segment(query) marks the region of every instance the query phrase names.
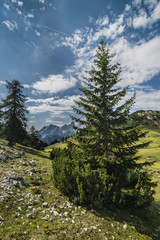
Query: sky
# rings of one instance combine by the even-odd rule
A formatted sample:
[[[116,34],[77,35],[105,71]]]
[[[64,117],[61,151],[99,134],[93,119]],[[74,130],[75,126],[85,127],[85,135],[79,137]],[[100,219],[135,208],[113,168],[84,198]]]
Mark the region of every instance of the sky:
[[[7,93],[5,85],[6,81],[19,80],[23,87],[23,93],[27,96],[26,101],[26,105],[29,111],[28,118],[28,127],[34,125],[38,130],[44,126],[55,124],[60,126],[71,122],[70,115],[73,114],[72,107],[81,94],[79,88],[83,86],[83,80],[86,74],[86,70],[90,69],[96,53],[96,48],[100,41],[104,40],[111,52],[116,53],[114,61],[120,63],[122,71],[120,77],[119,87],[130,86],[126,97],[131,97],[136,91],[136,101],[132,111],[143,109],[146,110],[160,110],[160,0],[47,0],[0,0],[0,100],[5,98]]]

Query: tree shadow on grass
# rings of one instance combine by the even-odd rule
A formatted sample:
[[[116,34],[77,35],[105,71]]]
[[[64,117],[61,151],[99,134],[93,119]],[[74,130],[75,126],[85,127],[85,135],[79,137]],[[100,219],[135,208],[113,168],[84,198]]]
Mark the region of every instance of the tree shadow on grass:
[[[30,148],[28,148],[27,150],[26,148],[26,153],[34,155],[40,157],[44,158],[48,160],[52,160],[49,158],[49,155],[48,157],[46,153],[45,155],[45,152],[38,150]]]
[[[98,217],[102,217],[107,220],[111,219],[115,221],[119,222],[123,224],[127,224],[134,227],[140,234],[142,234],[146,235],[150,237],[154,240],[159,240],[160,238],[160,213],[159,215],[160,209],[160,202],[156,201],[154,201],[151,205],[150,207],[144,209],[138,208],[140,209],[136,209],[132,207],[127,209],[113,208],[108,209],[104,210],[100,210],[95,213]]]

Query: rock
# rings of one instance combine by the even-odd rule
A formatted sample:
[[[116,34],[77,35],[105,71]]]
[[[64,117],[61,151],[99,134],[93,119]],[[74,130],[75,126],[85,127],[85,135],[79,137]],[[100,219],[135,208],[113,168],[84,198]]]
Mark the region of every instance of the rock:
[[[67,217],[68,213],[69,212],[64,212],[63,215],[63,217]]]
[[[52,211],[52,213],[54,216],[58,216],[59,215],[57,211],[53,210],[55,211]]]
[[[18,184],[15,185],[18,186],[18,184],[19,184],[20,187],[20,184],[24,186],[29,186],[28,182],[23,177],[19,175],[19,176],[15,176],[15,177],[10,178],[10,180],[13,180],[14,184],[16,180],[16,182],[19,182]],[[19,184],[19,183],[21,183]]]
[[[0,218],[0,222],[4,221],[4,219],[1,215]]]
[[[41,219],[44,220],[48,221],[48,220],[50,216],[48,215],[47,215]]]
[[[127,224],[125,224],[124,226],[123,224],[123,229],[126,229],[127,228]]]
[[[43,205],[43,207],[48,207],[48,203],[46,202],[44,202]]]
[[[14,187],[20,187],[20,185],[18,181],[14,180],[12,182]]]
[[[32,210],[32,215],[36,215],[38,212],[38,210],[34,208]]]
[[[31,166],[37,166],[34,160],[33,160],[29,162]]]
[[[30,214],[27,214],[27,218],[32,219],[34,219],[34,217],[32,213],[28,213]]]
[[[7,158],[5,155],[0,155],[0,161],[5,162],[6,162]]]
[[[18,211],[22,212],[22,211],[21,207],[18,207]]]
[[[16,152],[14,157],[17,158],[21,158],[21,154],[18,152]]]

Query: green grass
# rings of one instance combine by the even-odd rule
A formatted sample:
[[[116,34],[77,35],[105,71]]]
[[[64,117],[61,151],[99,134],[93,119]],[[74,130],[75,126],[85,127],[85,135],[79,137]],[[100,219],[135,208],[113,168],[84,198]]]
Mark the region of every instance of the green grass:
[[[24,178],[28,181],[29,186],[20,190],[19,188],[14,189],[13,194],[9,195],[5,202],[0,203],[0,214],[4,219],[6,221],[0,223],[0,240],[6,240],[10,239],[15,240],[24,240],[35,239],[39,240],[66,239],[84,239],[97,240],[101,239],[114,240],[124,240],[131,239],[135,240],[152,239],[156,240],[160,239],[160,234],[156,230],[160,225],[160,169],[160,132],[151,130],[147,135],[146,140],[152,140],[152,142],[146,149],[140,150],[141,161],[157,160],[154,165],[149,167],[149,170],[153,172],[153,176],[156,181],[158,181],[158,186],[156,190],[155,200],[151,206],[147,209],[105,209],[102,211],[93,211],[77,206],[72,203],[55,188],[52,181],[52,163],[49,157],[50,152],[54,146],[54,148],[64,148],[67,142],[55,144],[46,148],[45,151],[40,151],[30,148],[26,148],[26,154],[24,159],[14,159],[9,163],[0,164],[0,177],[5,172],[14,168],[19,174],[23,174],[23,172],[34,167],[28,166],[23,166],[22,161],[29,161],[33,159],[36,162],[38,171],[31,176],[25,173]],[[39,209],[34,219],[27,218],[27,214],[34,208]],[[52,207],[59,213],[56,216],[49,212]],[[32,197],[31,205],[27,205],[30,200],[29,193]],[[44,201],[48,203],[48,207],[47,208],[43,206]],[[49,214],[49,220],[42,219]],[[16,146],[18,152],[22,146]],[[22,211],[17,211],[20,206]],[[3,144],[7,144],[7,142],[3,140]],[[64,212],[68,212],[67,216],[65,216]],[[69,202],[70,207],[66,207]]]

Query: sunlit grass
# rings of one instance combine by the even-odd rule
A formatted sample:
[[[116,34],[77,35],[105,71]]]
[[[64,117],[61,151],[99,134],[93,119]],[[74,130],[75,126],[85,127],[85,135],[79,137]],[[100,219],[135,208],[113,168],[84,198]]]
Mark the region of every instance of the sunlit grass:
[[[69,222],[64,221],[64,223],[56,217],[50,222],[41,219],[43,215],[40,210],[35,219],[28,219],[26,216],[26,206],[23,206],[23,202],[18,203],[17,201],[12,201],[16,198],[16,194],[8,200],[0,210],[0,214],[6,218],[5,224],[0,228],[0,238],[5,240],[10,239],[28,240],[32,238],[40,240],[51,239],[91,239],[95,240],[100,239],[105,239],[109,240],[113,239],[118,240],[130,239],[135,240],[150,239],[159,240],[160,238],[159,233],[155,231],[160,225],[159,208],[160,210],[160,139],[160,132],[153,131],[149,131],[146,137],[146,141],[152,141],[148,147],[139,151],[139,155],[141,155],[140,161],[150,161],[154,160],[156,161],[154,165],[147,167],[153,174],[153,180],[158,181],[158,185],[156,191],[155,200],[151,206],[145,210],[141,209],[106,209],[103,211],[93,213],[88,209],[84,215],[80,212],[85,210],[82,208],[77,210],[76,215],[78,212],[74,225],[72,222],[76,206],[73,207],[69,217]],[[44,169],[39,175],[41,178],[41,183],[40,190],[42,194],[41,201],[37,203],[35,203],[34,208],[42,208],[42,203],[46,201],[50,205],[57,201],[58,205],[62,205],[67,200],[54,186],[52,179],[52,162],[49,157],[50,151],[54,148],[63,148],[67,146],[67,142],[57,143],[46,148],[45,151],[40,151],[22,146],[26,151],[27,158],[31,159],[35,159],[38,169]],[[29,177],[25,179],[29,182],[30,186],[24,190],[26,194],[29,192],[34,193],[35,189]],[[19,217],[16,216],[17,208],[20,205],[23,211]],[[69,211],[62,209],[62,210],[58,207],[59,212]],[[3,140],[4,145],[8,143]],[[17,161],[17,166],[19,167],[18,158]],[[37,178],[35,174],[33,178]],[[127,225],[126,229],[123,227]],[[18,148],[21,145],[17,145]],[[8,208],[5,207],[7,204]]]

